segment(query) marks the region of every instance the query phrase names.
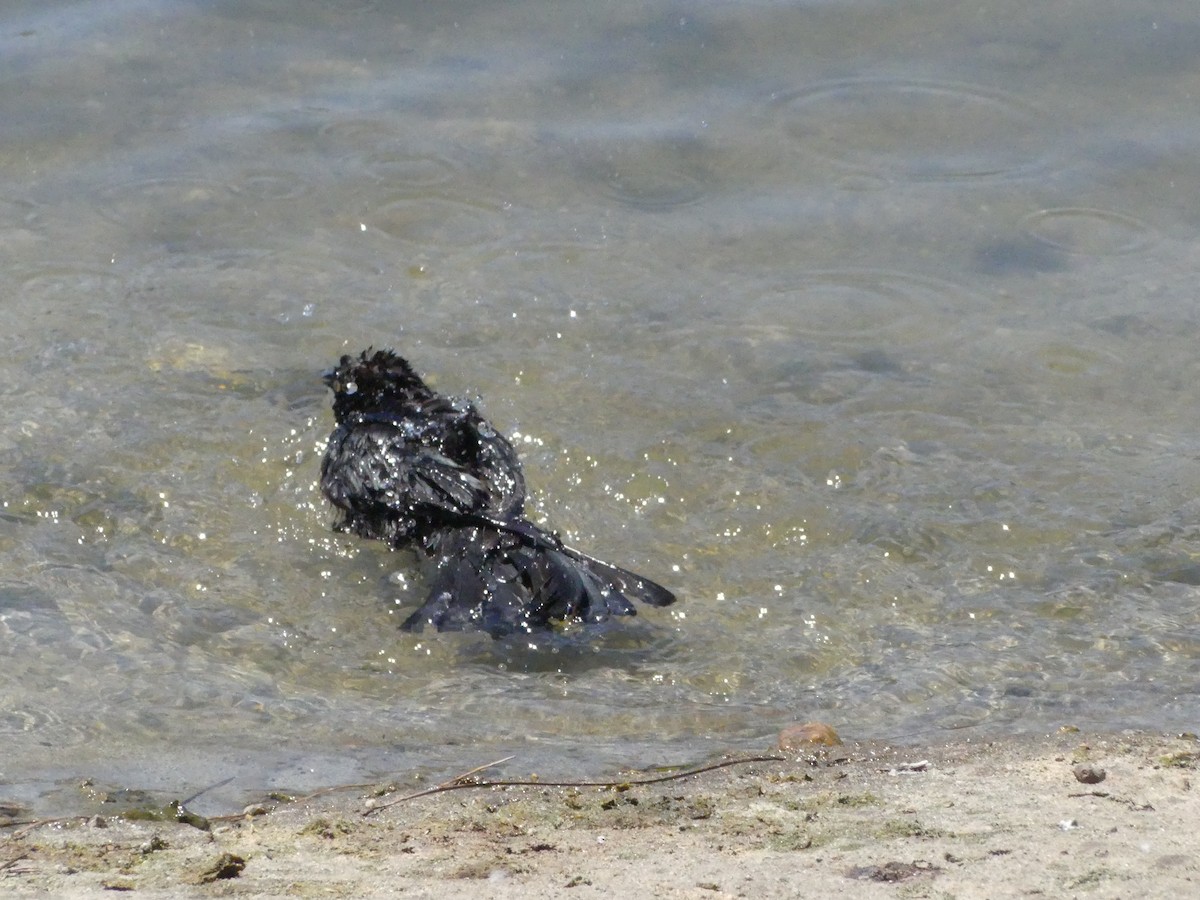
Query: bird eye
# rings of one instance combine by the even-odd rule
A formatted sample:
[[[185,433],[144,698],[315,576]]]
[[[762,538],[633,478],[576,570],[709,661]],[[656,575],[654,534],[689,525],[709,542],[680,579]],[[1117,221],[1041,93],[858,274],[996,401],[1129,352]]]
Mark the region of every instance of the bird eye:
[[[352,381],[345,383],[343,388],[345,393],[349,395],[353,395],[357,392],[358,388],[356,383]]]

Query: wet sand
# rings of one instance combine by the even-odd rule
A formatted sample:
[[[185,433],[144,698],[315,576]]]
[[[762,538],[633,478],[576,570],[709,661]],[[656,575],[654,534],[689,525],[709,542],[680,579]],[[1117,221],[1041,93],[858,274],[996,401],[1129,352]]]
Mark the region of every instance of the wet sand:
[[[393,794],[354,788],[287,802],[268,800],[250,813],[207,821],[208,830],[173,821],[79,820],[8,825],[0,835],[0,894],[12,897],[101,897],[129,891],[141,897],[553,897],[640,896],[678,898],[834,896],[867,897],[1115,897],[1192,896],[1200,889],[1200,794],[1193,786],[1200,760],[1197,739],[1140,733],[1070,734],[899,748],[863,743],[788,754],[788,759],[739,763],[681,779],[616,787],[472,786],[391,802],[428,786],[401,783]],[[627,773],[630,781],[665,773]]]

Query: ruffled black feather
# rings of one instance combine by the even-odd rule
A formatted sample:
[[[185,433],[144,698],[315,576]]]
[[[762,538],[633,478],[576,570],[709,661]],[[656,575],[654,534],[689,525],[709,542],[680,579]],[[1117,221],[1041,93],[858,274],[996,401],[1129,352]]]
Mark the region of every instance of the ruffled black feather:
[[[516,451],[468,401],[440,396],[429,388],[404,359],[391,352],[366,350],[359,357],[345,356],[324,378],[333,391],[336,422],[321,468],[321,490],[342,515],[337,528],[399,547],[413,546],[424,560],[430,592],[424,604],[403,623],[403,628],[449,630],[482,629],[496,636],[545,628],[555,621],[601,622],[611,616],[636,615],[634,601],[662,607],[675,602],[675,595],[657,583],[569,547],[524,518],[525,485]]]

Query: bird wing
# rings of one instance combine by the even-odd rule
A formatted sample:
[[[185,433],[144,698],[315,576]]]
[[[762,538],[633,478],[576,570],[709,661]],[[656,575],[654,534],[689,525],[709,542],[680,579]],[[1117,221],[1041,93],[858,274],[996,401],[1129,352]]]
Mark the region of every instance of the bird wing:
[[[331,448],[322,467],[322,488],[333,503],[344,511],[356,531],[367,535],[406,534],[432,517],[461,515],[488,505],[489,487],[458,462],[443,453],[422,435],[406,430],[396,423],[379,421],[339,427],[331,439]],[[395,527],[387,526],[389,518]]]
[[[487,485],[460,464],[439,452],[427,449],[412,455],[405,466],[408,479],[410,503],[431,507],[439,511],[459,515],[468,514],[487,504],[489,499],[489,491]]]

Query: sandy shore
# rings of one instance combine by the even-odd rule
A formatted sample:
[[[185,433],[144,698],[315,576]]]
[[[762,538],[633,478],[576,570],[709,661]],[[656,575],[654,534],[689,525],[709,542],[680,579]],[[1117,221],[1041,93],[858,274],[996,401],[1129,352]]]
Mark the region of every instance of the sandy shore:
[[[1200,895],[1200,790],[1194,790],[1200,747],[1194,738],[1128,733],[1101,735],[1066,733],[1049,737],[896,749],[870,744],[850,744],[773,761],[740,763],[686,778],[618,789],[590,787],[469,787],[415,798],[363,813],[413,791],[413,785],[372,799],[368,790],[341,791],[288,803],[264,801],[265,812],[202,822],[209,830],[173,821],[95,820],[6,826],[0,834],[0,895],[12,897],[100,897],[128,891],[144,897],[564,897],[630,896],[680,898],[835,896],[866,897],[1179,897]]]

